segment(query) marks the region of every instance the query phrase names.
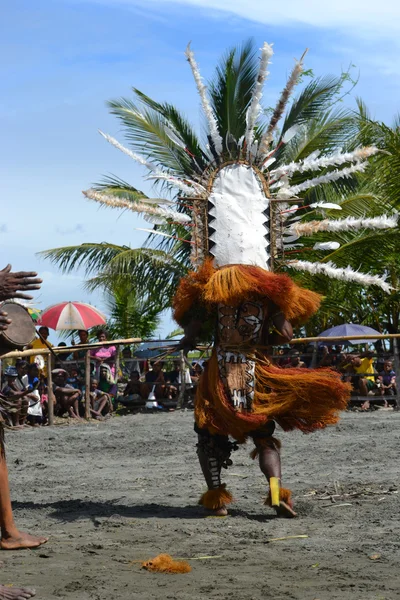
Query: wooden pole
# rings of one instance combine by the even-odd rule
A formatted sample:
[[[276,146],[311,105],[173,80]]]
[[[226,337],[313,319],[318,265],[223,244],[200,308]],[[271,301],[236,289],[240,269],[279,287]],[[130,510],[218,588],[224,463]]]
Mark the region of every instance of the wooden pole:
[[[91,373],[90,354],[90,350],[87,350],[85,357],[85,419],[90,419],[90,377]]]
[[[49,351],[46,356],[47,370],[47,378],[48,400],[48,416],[49,426],[54,426],[54,405],[55,401],[54,396],[52,382],[52,364],[51,355]]]
[[[120,347],[118,343],[116,346],[116,351],[115,370],[115,382],[117,386],[118,384],[118,375],[120,368]]]
[[[326,342],[357,340],[366,340],[389,339],[393,339],[400,338],[400,334],[399,333],[395,334],[359,335],[348,336],[332,337],[310,337],[293,339],[287,343],[292,344],[312,342],[319,342],[328,341]]]
[[[395,398],[396,404],[396,410],[400,410],[400,368],[399,351],[397,338],[393,338],[394,361],[394,364],[396,376],[396,394]]]
[[[186,365],[184,352],[182,349],[180,352],[180,379],[181,379],[180,383],[179,392],[178,396],[177,409],[181,409],[183,405],[185,396],[186,382]]]

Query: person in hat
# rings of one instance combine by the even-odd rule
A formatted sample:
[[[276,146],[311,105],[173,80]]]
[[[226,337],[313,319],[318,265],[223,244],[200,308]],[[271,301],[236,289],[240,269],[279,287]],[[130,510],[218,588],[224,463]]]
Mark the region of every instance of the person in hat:
[[[16,381],[18,377],[18,370],[13,366],[9,366],[5,371],[6,382],[4,384],[1,391],[2,395],[1,403],[8,418],[9,422],[12,427],[20,427],[24,426],[27,418],[29,400],[27,397],[27,390],[19,390],[16,384]]]

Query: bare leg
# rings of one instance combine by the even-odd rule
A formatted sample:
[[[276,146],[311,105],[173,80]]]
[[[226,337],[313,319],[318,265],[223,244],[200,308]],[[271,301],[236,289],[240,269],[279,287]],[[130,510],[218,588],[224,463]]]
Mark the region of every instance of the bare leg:
[[[20,532],[17,528],[14,521],[12,511],[8,478],[8,472],[5,457],[3,440],[1,440],[0,465],[0,516],[1,536],[0,547],[4,550],[11,550],[27,548],[35,548],[46,542],[48,538],[42,537],[34,537],[26,533]]]
[[[26,423],[28,413],[29,401],[28,399],[22,398],[21,404],[21,408],[19,418],[19,424],[21,425],[25,425]]]
[[[35,590],[30,589],[26,588],[21,588],[7,587],[0,584],[0,600],[25,600],[31,598],[36,594]]]
[[[11,418],[13,426],[14,427],[18,427],[20,422],[20,417],[22,402],[20,398],[19,400],[17,400],[13,403],[14,405],[15,412],[11,412]]]
[[[267,479],[269,483],[272,476],[281,480],[281,468],[280,453],[278,443],[275,444],[271,438],[271,444],[265,445],[258,447],[259,455],[259,461],[260,469]],[[277,515],[281,517],[292,518],[297,516],[296,514],[287,501],[281,497],[280,506],[275,508]]]

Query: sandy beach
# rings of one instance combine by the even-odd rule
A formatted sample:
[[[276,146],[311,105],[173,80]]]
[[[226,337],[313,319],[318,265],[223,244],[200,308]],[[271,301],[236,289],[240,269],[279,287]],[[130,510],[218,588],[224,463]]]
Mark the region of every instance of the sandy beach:
[[[205,518],[197,501],[204,487],[197,462],[192,412],[117,417],[105,423],[42,428],[7,434],[7,453],[14,510],[19,527],[51,537],[46,545],[34,551],[1,552],[0,583],[35,587],[40,600],[218,599],[257,600],[265,598],[307,600],[380,600],[398,598],[400,549],[399,496],[400,414],[382,411],[367,414],[345,413],[339,426],[308,436],[298,433],[278,435],[283,443],[284,483],[294,490],[298,520],[278,520],[263,503],[267,488],[258,467],[249,457],[251,446],[243,447],[233,455],[234,464],[224,477],[235,498],[229,518]],[[191,560],[192,573],[183,575],[153,574],[140,569],[140,562],[163,552],[190,559],[212,555],[213,559]],[[274,538],[299,535],[309,536],[270,542]]]

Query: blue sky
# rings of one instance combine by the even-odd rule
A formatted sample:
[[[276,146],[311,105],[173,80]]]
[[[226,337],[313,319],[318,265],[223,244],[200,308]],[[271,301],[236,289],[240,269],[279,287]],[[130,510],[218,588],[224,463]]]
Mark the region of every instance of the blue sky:
[[[253,36],[259,46],[265,41],[274,43],[275,54],[265,93],[265,103],[273,103],[296,57],[308,46],[307,68],[312,68],[316,75],[338,74],[352,63],[360,75],[359,85],[345,103],[353,107],[356,94],[364,99],[375,117],[390,123],[399,109],[400,75],[400,3],[388,0],[377,3],[367,0],[340,0],[325,4],[317,0],[285,0],[280,3],[233,0],[184,0],[180,2],[120,0],[8,0],[3,4],[0,43],[2,66],[0,105],[1,144],[0,149],[1,188],[0,247],[2,263],[11,262],[14,268],[37,269],[45,281],[36,301],[43,307],[65,299],[89,300],[101,307],[101,298],[87,296],[82,289],[82,274],[61,275],[56,268],[36,255],[40,250],[88,241],[140,245],[144,236],[134,228],[147,225],[138,217],[102,209],[83,199],[81,192],[105,174],[113,173],[149,192],[150,188],[142,180],[143,170],[106,143],[97,133],[98,127],[124,141],[119,124],[107,111],[105,100],[129,95],[132,85],[158,100],[176,103],[196,124],[199,119],[199,105],[190,70],[182,54],[190,39],[204,78],[210,77],[217,61],[226,48]],[[166,334],[173,326],[168,316],[159,333]]]

